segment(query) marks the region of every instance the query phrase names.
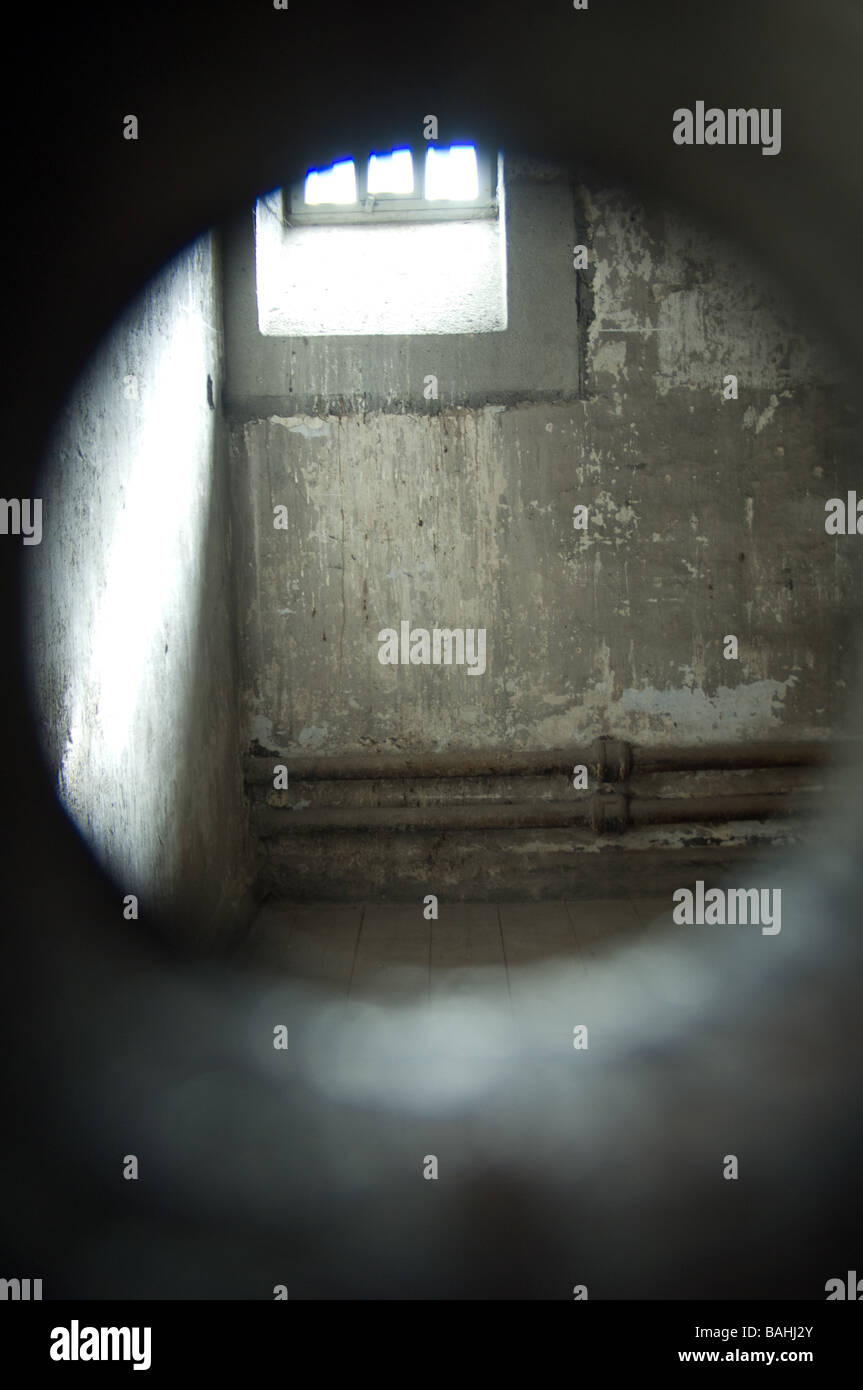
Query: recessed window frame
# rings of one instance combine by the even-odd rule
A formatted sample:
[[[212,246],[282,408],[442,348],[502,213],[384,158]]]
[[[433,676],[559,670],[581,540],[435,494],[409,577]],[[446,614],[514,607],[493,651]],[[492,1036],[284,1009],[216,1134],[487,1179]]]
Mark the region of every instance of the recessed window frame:
[[[340,158],[353,159],[356,174],[357,201],[349,204],[305,204],[305,179],[312,169],[301,179],[282,188],[282,215],[285,226],[316,225],[370,225],[386,222],[460,221],[478,219],[498,219],[502,181],[502,155],[475,145],[479,188],[478,197],[471,200],[427,199],[418,192],[418,183],[425,180],[426,154],[430,148],[445,150],[452,146],[430,146],[424,142],[419,145],[399,144],[392,149],[410,149],[413,161],[414,189],[412,194],[386,193],[368,194],[368,167],[372,154],[389,154],[394,151],[373,151],[360,161],[353,154],[336,157],[331,163],[338,163]],[[455,145],[468,145],[470,141],[456,141]]]

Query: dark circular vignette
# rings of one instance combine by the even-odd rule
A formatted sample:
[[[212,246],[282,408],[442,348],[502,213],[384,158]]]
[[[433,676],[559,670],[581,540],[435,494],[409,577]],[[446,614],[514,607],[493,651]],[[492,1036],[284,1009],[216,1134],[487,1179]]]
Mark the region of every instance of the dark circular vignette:
[[[565,6],[436,6],[433,30],[422,13],[389,25],[375,57],[364,56],[374,11],[349,5],[274,13],[242,7],[148,8],[137,24],[132,61],[127,16],[114,9],[60,18],[22,40],[22,53],[42,75],[43,105],[8,157],[7,188],[17,192],[4,232],[13,299],[5,341],[9,411],[5,493],[29,497],[56,416],[78,373],[123,306],[176,251],[301,162],[340,146],[357,148],[385,142],[423,110],[447,109],[467,128],[511,150],[537,150],[669,197],[740,244],[776,274],[855,368],[863,365],[859,248],[863,243],[863,197],[856,166],[863,118],[858,92],[863,19],[849,2],[815,18],[809,5],[750,3],[724,5],[719,23],[710,8],[681,4],[617,4],[575,15]],[[98,1131],[88,1127],[87,1067],[122,1032],[124,1004],[134,1002],[137,1021],[182,1015],[188,1034],[159,1041],[164,1075],[216,1072],[226,1115],[235,1113],[242,1074],[233,1072],[231,1023],[225,1025],[222,1056],[208,1031],[215,1009],[230,1018],[231,996],[223,978],[198,973],[194,990],[159,940],[117,935],[115,895],[53,798],[27,703],[20,637],[20,555],[1,547],[7,744],[3,834],[4,1052],[18,1059],[3,1078],[3,1110],[18,1117],[6,1144],[4,1186],[33,1224],[30,1240],[19,1217],[6,1261],[29,1267],[35,1256],[60,1297],[98,1288],[100,1274],[79,1253],[121,1228],[143,1297],[176,1265],[167,1297],[200,1297],[191,1272],[231,1253],[237,1288],[211,1272],[206,1297],[247,1297],[267,1264],[268,1225],[206,1210],[193,1219],[178,1187],[147,1195],[133,1218],[91,1158]],[[670,111],[699,97],[783,108],[783,153],[774,161],[748,159],[747,152],[680,150],[670,142]],[[470,1246],[483,1253],[469,1213],[486,1201],[494,1212],[530,1210],[536,1252],[554,1247],[555,1208],[518,1173],[501,1173],[492,1179],[492,1194],[459,1191]],[[859,1131],[850,1125],[846,1151],[818,1153],[824,1188],[834,1191],[838,1220],[859,1233]],[[807,1297],[763,1251],[742,1290],[730,1269],[717,1272],[710,1297]],[[368,1213],[350,1241],[338,1237],[338,1217],[353,1221],[351,1203],[335,1197],[317,1297],[346,1296],[334,1265],[360,1258]],[[394,1233],[375,1248],[406,1263],[403,1297],[454,1296],[446,1259],[418,1272]],[[671,1243],[667,1297],[686,1297],[698,1251],[687,1244],[685,1192]],[[131,150],[104,137],[125,112],[141,109],[153,135]],[[537,1297],[497,1270],[455,1296]],[[816,1234],[801,1219],[802,1269],[826,1273]],[[363,1297],[392,1296],[382,1268],[369,1272]],[[289,19],[294,39],[286,52],[272,37],[272,25]],[[852,885],[844,886],[836,910],[850,918],[858,909]],[[848,1058],[848,1103],[859,1093],[859,1059]],[[322,52],[339,94],[320,81]],[[108,1280],[128,1274],[107,1260]],[[583,26],[574,54],[570,27]]]

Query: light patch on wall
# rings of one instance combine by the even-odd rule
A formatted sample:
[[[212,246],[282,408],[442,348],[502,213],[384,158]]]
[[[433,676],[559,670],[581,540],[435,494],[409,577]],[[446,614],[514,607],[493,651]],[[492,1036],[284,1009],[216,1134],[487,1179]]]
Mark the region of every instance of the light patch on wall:
[[[721,687],[711,696],[694,684],[674,689],[623,689],[615,699],[615,675],[611,669],[608,650],[603,644],[594,663],[595,676],[568,709],[536,721],[534,734],[539,746],[562,746],[593,737],[599,719],[605,730],[616,737],[635,738],[658,733],[670,741],[695,744],[716,739],[743,739],[762,736],[766,725],[782,723],[786,693],[798,682],[793,675],[785,681],[760,680],[733,688]],[[805,729],[800,737],[823,738],[823,731]]]
[[[276,415],[267,417],[271,423],[280,425],[292,432],[299,434],[306,438],[324,438],[329,435],[330,429],[328,420],[322,417],[301,415],[290,417],[280,417]]]
[[[266,336],[313,336],[466,333],[502,331],[507,327],[506,259],[503,204],[498,217],[471,221],[398,223],[377,225],[283,225],[271,199],[259,199],[255,205],[256,278],[259,331]]]
[[[190,319],[178,316],[169,339],[160,344],[159,356],[152,369],[153,397],[159,407],[149,410],[136,438],[125,490],[125,505],[110,538],[105,583],[92,628],[85,689],[98,692],[98,714],[104,754],[116,764],[127,746],[146,663],[166,613],[170,611],[188,542],[187,531],[196,506],[199,478],[188,462],[200,447],[202,431],[212,434],[212,422],[189,410],[189,401],[195,399],[200,373],[198,336]],[[82,701],[72,712],[68,745],[62,764],[62,782],[69,787],[76,787],[85,770],[78,764],[86,743],[83,737],[86,712]]]
[[[586,549],[595,544],[613,545],[618,547],[631,541],[635,536],[637,531],[639,516],[628,502],[620,503],[618,498],[606,490],[599,491],[590,507],[590,523],[587,531],[579,537],[581,549]]]
[[[760,433],[772,420],[779,403],[779,398],[774,394],[770,394],[768,406],[760,413],[751,405],[745,411],[743,417],[743,427],[750,430],[754,424],[756,435]],[[792,393],[784,390],[781,395],[786,398],[790,398]]]
[[[593,361],[593,370],[597,377],[604,373],[612,374],[616,381],[620,381],[624,375],[626,360],[626,341],[616,338],[600,342],[595,351]]]
[[[667,722],[675,737],[697,742],[712,739],[720,730],[723,737],[753,737],[753,729],[761,730],[766,722],[781,724],[785,697],[789,689],[798,683],[794,675],[784,681],[762,680],[730,688],[722,686],[711,696],[698,686],[681,689],[657,689],[649,686],[639,690],[623,690],[620,709],[627,715],[640,714],[656,716]]]
[[[308,749],[318,749],[326,743],[329,733],[328,726],[306,726],[300,730],[297,741],[301,748]]]

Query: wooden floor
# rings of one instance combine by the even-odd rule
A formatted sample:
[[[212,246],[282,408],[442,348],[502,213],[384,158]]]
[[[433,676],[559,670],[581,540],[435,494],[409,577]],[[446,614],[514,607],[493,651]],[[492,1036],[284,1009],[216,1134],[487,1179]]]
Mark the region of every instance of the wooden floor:
[[[252,965],[313,983],[345,1001],[394,1004],[466,997],[509,1006],[517,1016],[522,992],[536,1005],[536,973],[529,968],[554,962],[557,980],[565,972],[581,986],[580,993],[615,955],[627,962],[621,947],[642,942],[649,925],[670,914],[670,898],[656,898],[534,903],[440,903],[438,920],[426,921],[421,904],[265,904],[253,924],[244,954]],[[632,953],[632,967],[637,976],[638,953]]]

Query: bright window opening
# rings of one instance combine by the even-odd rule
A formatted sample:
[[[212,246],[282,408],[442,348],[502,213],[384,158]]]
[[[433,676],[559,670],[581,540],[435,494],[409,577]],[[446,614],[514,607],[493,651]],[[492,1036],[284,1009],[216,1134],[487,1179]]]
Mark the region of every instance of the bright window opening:
[[[357,186],[355,166],[353,160],[345,160],[335,164],[328,169],[310,172],[305,179],[305,202],[310,205],[355,203],[357,199]]]
[[[308,170],[304,180],[283,191],[283,214],[286,225],[368,223],[372,221],[409,221],[496,218],[499,212],[498,159],[468,143],[441,147],[423,144],[418,148],[403,147],[382,153],[372,152],[366,160],[341,159],[327,168]]]
[[[439,150],[433,147],[427,151],[425,178],[425,196],[427,200],[448,200],[469,201],[479,197],[479,185],[476,150],[473,146],[451,146],[448,150]]]
[[[369,160],[367,189],[370,194],[414,194],[414,175],[412,155],[410,149],[399,149],[388,155],[371,155]]]
[[[342,158],[327,167],[307,171],[305,179],[256,202],[256,269],[259,331],[268,336],[347,336],[479,333],[501,331],[507,327],[506,241],[502,159],[466,143],[440,148],[423,143],[417,148],[401,147],[359,159]]]

